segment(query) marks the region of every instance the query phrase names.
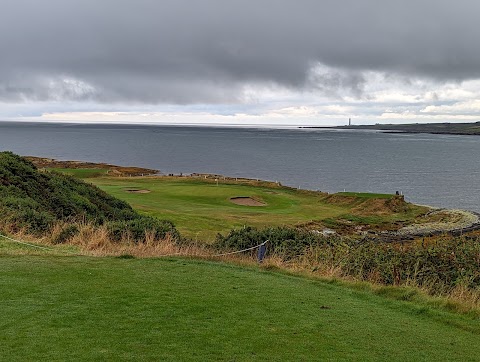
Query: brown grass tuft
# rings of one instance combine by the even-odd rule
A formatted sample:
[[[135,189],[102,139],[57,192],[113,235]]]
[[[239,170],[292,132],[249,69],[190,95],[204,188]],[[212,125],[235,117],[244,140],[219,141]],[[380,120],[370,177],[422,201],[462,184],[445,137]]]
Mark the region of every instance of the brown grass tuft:
[[[201,254],[204,248],[197,246],[178,246],[174,239],[168,236],[164,239],[156,239],[152,233],[147,233],[145,242],[141,243],[134,242],[128,234],[124,234],[120,241],[113,241],[110,237],[106,226],[96,226],[89,224],[80,224],[78,234],[73,237],[69,240],[69,244],[77,246],[84,254],[94,256],[112,256],[131,255],[135,257],[185,256],[193,256]]]

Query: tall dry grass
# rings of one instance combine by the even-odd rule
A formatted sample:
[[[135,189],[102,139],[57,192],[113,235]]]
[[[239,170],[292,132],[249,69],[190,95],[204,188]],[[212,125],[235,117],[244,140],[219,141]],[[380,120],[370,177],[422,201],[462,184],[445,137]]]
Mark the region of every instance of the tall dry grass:
[[[99,257],[112,256],[129,256],[141,258],[152,258],[176,256],[195,258],[199,258],[218,261],[219,260],[239,263],[242,264],[253,264],[256,260],[254,254],[242,255],[238,254],[230,255],[219,255],[218,251],[201,242],[196,242],[192,241],[181,243],[178,239],[167,234],[165,238],[156,238],[154,232],[146,232],[146,239],[142,242],[138,242],[133,239],[129,233],[123,233],[121,240],[115,240],[111,237],[107,226],[97,226],[90,223],[81,223],[76,225],[78,229],[78,233],[69,239],[66,244],[74,247],[83,255]],[[58,223],[53,229],[50,237],[42,241],[50,245],[64,229],[65,225]]]
[[[304,253],[288,260],[283,259],[281,255],[275,257],[275,264],[277,268],[301,273],[331,281],[343,282],[357,285],[368,284],[368,289],[375,293],[403,300],[419,301],[446,308],[450,310],[462,313],[473,313],[480,316],[480,287],[468,287],[468,283],[460,283],[453,286],[447,282],[443,282],[436,278],[420,278],[414,273],[409,277],[405,278],[401,277],[403,270],[395,270],[394,266],[390,272],[394,276],[391,283],[386,283],[380,267],[377,269],[373,268],[366,274],[359,271],[352,271],[351,264],[341,262],[342,256],[336,256],[326,255],[325,249],[312,246],[305,249]],[[431,274],[435,274],[434,269]]]
[[[77,224],[78,232],[66,242],[76,247],[83,255],[96,256],[116,256],[129,255],[135,257],[142,257],[181,256],[192,256],[201,255],[206,253],[205,246],[193,244],[183,245],[178,243],[176,239],[167,234],[165,238],[159,239],[155,237],[154,232],[146,232],[146,236],[144,242],[136,242],[129,233],[124,233],[120,240],[113,240],[106,225],[98,226],[88,223]],[[57,225],[52,232],[51,240],[54,240],[56,236],[63,230],[63,225]]]
[[[204,243],[195,241],[179,242],[178,238],[172,237],[168,234],[165,238],[156,238],[154,232],[146,232],[146,239],[142,242],[135,241],[129,233],[124,233],[120,240],[113,239],[106,225],[99,226],[85,221],[78,223],[57,222],[49,233],[41,237],[31,234],[25,229],[12,228],[7,225],[0,226],[4,233],[17,240],[46,248],[54,255],[70,255],[100,257],[113,256],[127,256],[143,258],[173,257],[177,256],[181,257],[198,258],[215,261],[222,261],[245,265],[254,265],[256,261],[255,253],[226,255]],[[13,246],[10,252],[16,254],[45,254],[45,249],[38,249],[22,246],[16,250]],[[73,225],[77,229],[77,233],[60,244],[56,242],[66,227],[72,227]]]

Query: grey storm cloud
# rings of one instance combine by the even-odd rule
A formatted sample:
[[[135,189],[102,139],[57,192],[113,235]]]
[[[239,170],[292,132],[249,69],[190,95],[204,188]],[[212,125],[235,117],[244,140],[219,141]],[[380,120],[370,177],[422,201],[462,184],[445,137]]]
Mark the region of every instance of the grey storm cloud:
[[[480,49],[477,45],[480,34],[480,2],[475,0],[437,1],[417,0],[394,1],[384,0],[256,0],[190,0],[2,0],[0,4],[0,102],[72,100],[76,101],[150,103],[199,103],[240,102],[243,84],[275,84],[298,90],[312,89],[327,92],[345,88],[355,95],[361,95],[363,82],[362,71],[369,70],[435,79],[439,81],[458,81],[480,78]],[[316,64],[335,67],[336,71],[330,74],[311,74]]]

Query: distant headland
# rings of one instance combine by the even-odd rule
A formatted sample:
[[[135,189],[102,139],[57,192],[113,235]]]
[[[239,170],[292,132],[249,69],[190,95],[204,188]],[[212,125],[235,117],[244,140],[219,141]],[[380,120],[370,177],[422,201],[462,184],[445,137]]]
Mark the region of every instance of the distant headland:
[[[342,130],[346,129],[351,130],[376,130],[394,133],[420,133],[441,134],[464,135],[480,135],[480,122],[474,123],[427,123],[421,124],[417,123],[413,124],[386,124],[364,125],[351,125],[326,127],[324,126],[310,126],[298,127],[301,128],[324,129],[337,129]]]

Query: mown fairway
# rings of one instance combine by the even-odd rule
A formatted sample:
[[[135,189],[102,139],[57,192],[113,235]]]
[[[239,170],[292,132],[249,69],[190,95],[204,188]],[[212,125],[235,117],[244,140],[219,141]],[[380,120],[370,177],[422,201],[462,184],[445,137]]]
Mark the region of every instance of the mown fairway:
[[[107,170],[105,169],[100,168],[80,169],[57,168],[46,168],[48,169],[46,170],[59,172],[71,175],[80,178],[88,178],[101,176],[107,174]]]
[[[353,361],[478,361],[480,354],[480,327],[477,321],[467,317],[384,298],[333,284],[254,269],[209,262],[178,259],[128,259],[42,256],[5,256],[0,256],[0,361],[135,360],[142,361]]]
[[[212,240],[218,232],[225,233],[233,228],[247,225],[260,227],[265,226],[287,225],[347,216],[358,203],[365,201],[365,197],[358,196],[358,202],[346,204],[336,204],[326,202],[324,194],[309,192],[300,192],[290,188],[264,187],[238,183],[224,183],[220,181],[218,186],[215,182],[189,178],[118,178],[99,177],[86,179],[116,197],[126,201],[136,209],[140,211],[159,218],[173,221],[182,234],[189,237],[204,240]],[[258,207],[237,205],[231,202],[230,197],[246,196],[263,201],[267,205]],[[400,219],[407,219],[412,217],[421,209],[418,208],[407,214],[397,214],[385,215],[373,221],[379,222]],[[149,193],[133,193],[126,191],[131,189],[149,190]],[[391,197],[387,195],[379,195],[380,198]]]

